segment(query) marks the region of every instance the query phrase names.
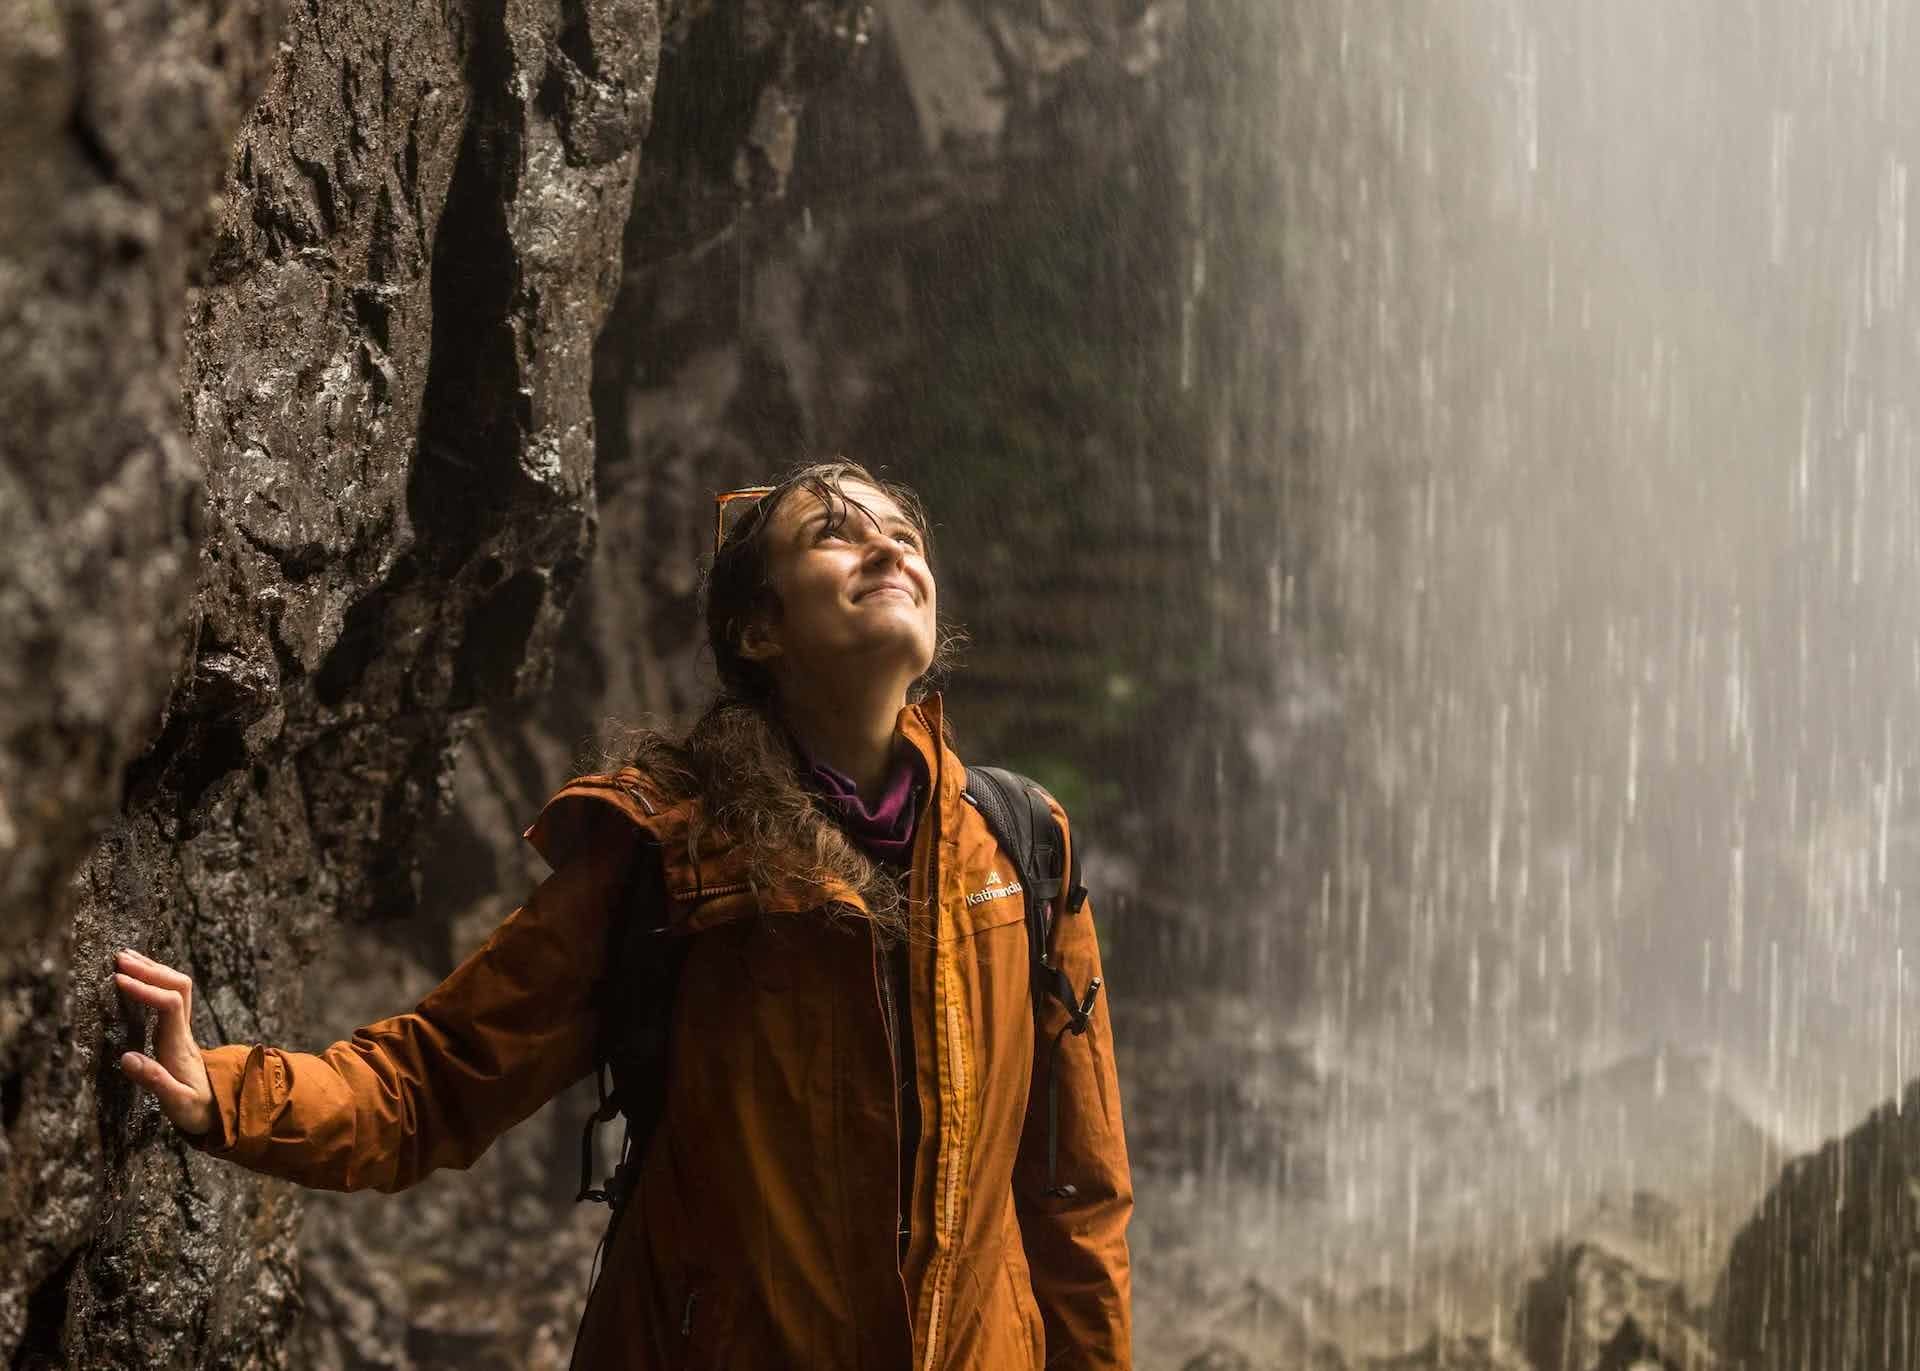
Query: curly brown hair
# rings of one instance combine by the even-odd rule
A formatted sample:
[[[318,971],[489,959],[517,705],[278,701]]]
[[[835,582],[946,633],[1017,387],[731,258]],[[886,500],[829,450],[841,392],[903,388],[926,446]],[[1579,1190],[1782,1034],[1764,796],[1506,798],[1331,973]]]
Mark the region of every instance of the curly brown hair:
[[[756,620],[778,616],[781,606],[771,582],[768,532],[781,505],[799,491],[811,492],[827,509],[832,527],[869,512],[842,489],[849,480],[870,485],[891,498],[919,532],[928,562],[934,557],[930,524],[919,496],[906,485],[880,479],[859,463],[840,458],[797,466],[731,525],[707,571],[700,592],[720,689],[682,738],[645,726],[625,729],[607,751],[607,761],[637,767],[664,799],[699,798],[699,817],[688,835],[690,852],[709,845],[738,844],[746,854],[748,879],[762,890],[793,882],[816,883],[823,872],[860,892],[878,932],[888,939],[909,934],[913,923],[899,882],[860,848],[819,805],[803,778],[799,745],[775,715],[775,683],[764,667],[740,653],[741,636]],[[910,685],[906,699],[916,703],[945,682],[967,635],[943,616],[937,620],[935,650],[929,668]]]

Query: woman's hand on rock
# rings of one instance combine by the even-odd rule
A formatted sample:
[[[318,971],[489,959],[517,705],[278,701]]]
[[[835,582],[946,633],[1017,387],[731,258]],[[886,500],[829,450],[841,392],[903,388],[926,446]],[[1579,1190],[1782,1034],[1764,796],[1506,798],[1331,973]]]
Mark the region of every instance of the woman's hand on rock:
[[[157,1011],[154,1055],[125,1052],[118,1062],[124,1074],[155,1097],[162,1112],[178,1129],[196,1136],[208,1132],[218,1122],[211,1087],[200,1049],[191,1033],[192,981],[187,975],[129,949],[116,955],[115,987],[125,999]]]

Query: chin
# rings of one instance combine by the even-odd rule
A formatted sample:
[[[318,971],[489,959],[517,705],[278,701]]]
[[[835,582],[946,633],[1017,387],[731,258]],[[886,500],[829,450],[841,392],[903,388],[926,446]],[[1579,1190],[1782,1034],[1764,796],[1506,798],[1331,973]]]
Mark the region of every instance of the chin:
[[[899,623],[884,626],[874,624],[868,632],[854,634],[842,640],[839,647],[828,651],[827,659],[856,659],[865,664],[863,670],[888,669],[897,664],[903,669],[911,669],[916,677],[927,669],[934,656],[931,641],[915,628]]]
[[[896,643],[894,655],[901,663],[903,669],[909,671],[912,679],[919,679],[930,667],[934,656],[931,645],[922,639]]]

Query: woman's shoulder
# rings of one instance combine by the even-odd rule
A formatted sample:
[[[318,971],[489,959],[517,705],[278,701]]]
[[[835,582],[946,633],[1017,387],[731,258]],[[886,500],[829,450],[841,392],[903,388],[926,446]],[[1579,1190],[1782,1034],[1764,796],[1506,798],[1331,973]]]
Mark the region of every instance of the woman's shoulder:
[[[545,802],[538,816],[522,835],[556,870],[588,842],[603,839],[608,829],[629,834],[650,833],[656,841],[664,841],[669,829],[684,827],[691,801],[658,775],[631,763],[610,771],[585,773],[571,778]]]

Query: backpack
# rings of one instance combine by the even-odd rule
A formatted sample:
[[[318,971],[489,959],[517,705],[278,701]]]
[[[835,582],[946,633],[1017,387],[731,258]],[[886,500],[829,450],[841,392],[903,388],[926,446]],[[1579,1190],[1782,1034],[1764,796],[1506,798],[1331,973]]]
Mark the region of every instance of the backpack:
[[[582,1130],[581,1185],[575,1201],[603,1202],[611,1208],[609,1232],[618,1220],[664,1108],[670,1029],[675,993],[691,939],[667,934],[662,923],[636,919],[616,922],[609,948],[610,975],[603,981],[609,1005],[630,1010],[602,1014],[594,1066],[599,1105]],[[968,767],[963,797],[977,808],[1014,866],[1025,903],[1036,1033],[1048,999],[1065,1008],[1067,1018],[1050,1045],[1046,1195],[1065,1198],[1075,1195],[1075,1186],[1057,1181],[1058,1099],[1057,1057],[1064,1036],[1085,1034],[1102,980],[1094,976],[1082,997],[1051,955],[1056,908],[1077,914],[1088,894],[1077,872],[1064,870],[1065,838],[1041,788],[1027,777],[999,767]],[[618,1114],[625,1114],[624,1136],[616,1168],[599,1186],[592,1185],[596,1129]],[[645,908],[660,890],[658,852],[647,848],[636,865],[628,897],[630,907]]]

